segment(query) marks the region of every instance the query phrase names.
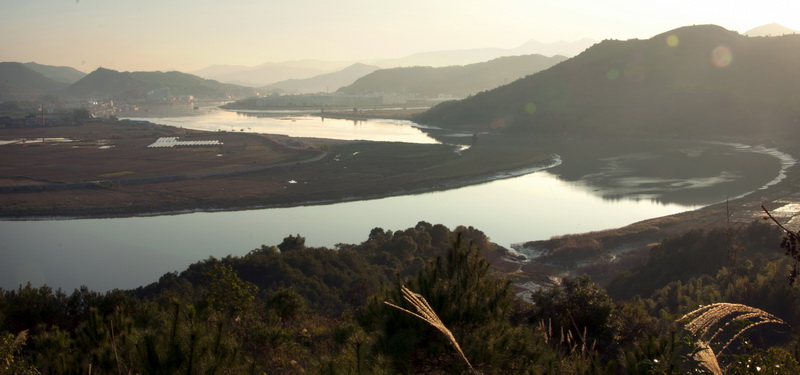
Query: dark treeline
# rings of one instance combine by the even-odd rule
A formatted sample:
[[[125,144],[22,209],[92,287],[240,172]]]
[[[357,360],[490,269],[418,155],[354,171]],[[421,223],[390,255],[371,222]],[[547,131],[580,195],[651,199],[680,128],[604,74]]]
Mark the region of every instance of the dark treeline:
[[[779,251],[780,230],[761,221],[732,230],[695,230],[670,238],[653,248],[649,260],[612,280],[607,290],[583,276],[564,277],[558,285],[531,292],[514,287],[508,276],[495,271],[483,255],[501,250],[473,227],[449,228],[422,222],[400,232],[374,228],[362,244],[338,244],[335,249],[307,247],[301,235],[290,235],[278,246],[262,246],[241,257],[210,258],[193,264],[183,272],[166,274],[154,283],[134,290],[97,293],[81,287],[70,294],[44,286],[0,291],[0,373],[93,374],[253,373],[286,374],[417,374],[616,373],[671,374],[695,373],[709,362],[697,356],[705,344],[713,350],[720,367],[728,373],[800,373],[796,327],[800,322],[800,294],[785,281],[791,261]],[[706,344],[676,320],[693,309],[719,302],[738,303],[763,310],[790,324],[764,324],[736,338],[726,350],[713,339]],[[418,312],[401,291],[402,285],[422,296],[441,322],[408,314]],[[726,327],[737,333],[752,324],[753,314]],[[440,326],[444,326],[464,353],[463,358]]]

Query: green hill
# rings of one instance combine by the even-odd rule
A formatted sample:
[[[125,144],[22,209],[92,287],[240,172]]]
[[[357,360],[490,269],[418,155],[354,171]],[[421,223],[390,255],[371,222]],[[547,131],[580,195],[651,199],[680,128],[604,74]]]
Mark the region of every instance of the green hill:
[[[33,62],[30,62],[23,64],[30,69],[40,73],[45,76],[56,81],[67,84],[72,84],[86,76],[86,73],[82,72],[71,67],[63,66],[56,66],[44,65]]]
[[[246,96],[254,94],[253,89],[236,85],[224,84],[192,75],[175,71],[169,72],[120,72],[108,69],[99,68],[61,92],[67,96],[126,99],[131,98],[144,97],[150,91],[166,87],[170,88],[170,95],[175,96],[191,95],[201,98],[221,98]]]
[[[31,69],[24,64],[16,62],[0,62],[0,98],[6,98],[10,99],[19,98],[25,98],[48,94],[67,86],[66,84],[53,80],[38,72]]]
[[[718,135],[752,135],[770,131],[783,133],[792,130],[800,117],[800,66],[796,63],[800,57],[800,36],[791,35],[769,38],[751,38],[711,25],[681,28],[661,34],[647,40],[605,40],[575,57],[546,70],[488,92],[483,92],[461,101],[443,103],[415,118],[422,123],[471,130],[489,130],[576,135],[632,135],[655,136]]]
[[[302,79],[290,79],[274,83],[260,88],[260,90],[275,92],[306,93],[311,93],[326,92],[330,90],[336,90],[345,85],[352,84],[355,80],[379,69],[377,66],[357,63],[335,72],[323,74],[308,78]]]
[[[439,95],[450,95],[458,97],[462,97],[482,91],[494,88],[550,67],[566,59],[562,56],[547,57],[540,55],[502,57],[486,62],[467,65],[435,68],[431,67],[408,67],[378,70],[359,79],[349,86],[344,87],[338,90],[348,94],[393,93],[404,93],[421,95],[427,97],[435,97]]]

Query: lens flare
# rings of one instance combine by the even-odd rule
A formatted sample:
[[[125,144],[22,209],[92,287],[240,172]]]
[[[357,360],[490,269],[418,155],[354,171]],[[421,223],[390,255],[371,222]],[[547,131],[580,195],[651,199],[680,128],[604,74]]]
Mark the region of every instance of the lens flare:
[[[672,34],[668,36],[666,42],[669,47],[677,47],[679,44],[679,39],[677,35]]]
[[[611,81],[615,80],[619,78],[620,74],[619,70],[615,69],[612,69],[608,71],[606,75],[606,78]]]
[[[630,81],[634,82],[638,82],[643,80],[645,76],[645,69],[642,63],[636,62],[631,62],[625,66],[624,71],[624,76]]]
[[[724,45],[720,45],[713,50],[711,58],[714,65],[719,68],[724,68],[730,65],[733,60],[733,56],[730,48]]]
[[[532,114],[536,112],[537,107],[534,103],[530,102],[525,105],[525,111],[530,114]]]
[[[490,124],[490,128],[492,129],[496,129],[503,128],[506,126],[506,123],[504,118],[499,118]]]

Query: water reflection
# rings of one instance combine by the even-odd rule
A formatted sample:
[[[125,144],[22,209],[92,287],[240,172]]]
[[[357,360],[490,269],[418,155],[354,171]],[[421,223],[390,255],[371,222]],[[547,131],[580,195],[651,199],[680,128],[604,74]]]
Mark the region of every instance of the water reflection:
[[[611,139],[595,140],[575,139],[536,145],[560,154],[565,162],[550,171],[560,178],[608,200],[651,200],[658,203],[694,206],[717,202],[736,197],[759,188],[779,177],[795,162],[790,156],[768,149],[742,145],[679,140],[619,140]],[[241,131],[348,140],[363,140],[391,142],[468,144],[472,133],[454,133],[401,120],[348,120],[319,117],[319,110],[226,111],[215,108],[202,108],[197,116],[156,117],[148,120],[156,123],[208,131]]]
[[[483,231],[494,241],[504,246],[514,243],[547,238],[554,235],[607,229],[654,217],[667,215],[693,208],[689,206],[659,204],[647,201],[608,201],[559,179],[545,170],[526,175],[447,191],[317,206],[133,218],[16,222],[0,222],[0,236],[3,240],[4,261],[0,263],[0,288],[14,288],[29,281],[34,285],[46,284],[70,290],[83,284],[100,291],[116,288],[132,288],[157,280],[163,273],[184,269],[191,263],[212,256],[243,255],[262,244],[275,245],[288,235],[298,233],[306,237],[306,245],[332,247],[338,243],[360,243],[366,239],[371,229],[377,227],[393,230],[406,229],[421,221],[440,223],[452,228],[460,225],[473,226]]]
[[[29,281],[36,286],[45,284],[70,290],[84,284],[99,292],[115,288],[132,288],[154,281],[166,272],[185,269],[191,263],[209,256],[243,255],[262,244],[277,245],[286,235],[301,233],[310,247],[363,242],[373,227],[397,230],[414,226],[419,221],[444,224],[452,228],[461,225],[475,226],[503,246],[569,233],[577,233],[617,227],[650,218],[673,214],[747,193],[779,180],[795,160],[774,150],[744,146],[681,141],[626,142],[605,140],[601,142],[573,141],[546,144],[561,156],[563,163],[548,170],[448,191],[316,206],[134,218],[17,222],[0,222],[4,258],[0,265],[0,288],[14,288]],[[211,111],[201,116],[147,119],[156,123],[212,131],[247,131],[307,137],[438,143],[411,123],[391,120],[356,122],[285,113],[278,116],[243,115],[225,111]]]
[[[785,177],[785,171],[796,162],[791,156],[772,149],[744,145],[680,140],[658,141],[622,141],[605,140],[568,142],[555,146],[564,161],[563,165],[550,169],[557,177],[609,200],[649,200],[668,204],[672,203],[684,205],[704,205],[738,197],[750,192],[775,183]]]
[[[198,116],[150,117],[122,117],[127,119],[148,121],[160,124],[199,130],[212,131],[249,132],[287,135],[294,137],[308,137],[347,140],[357,140],[435,144],[440,142],[414,126],[413,122],[401,120],[379,120],[361,121],[327,118],[295,112],[268,112],[211,110],[207,108],[203,114]]]

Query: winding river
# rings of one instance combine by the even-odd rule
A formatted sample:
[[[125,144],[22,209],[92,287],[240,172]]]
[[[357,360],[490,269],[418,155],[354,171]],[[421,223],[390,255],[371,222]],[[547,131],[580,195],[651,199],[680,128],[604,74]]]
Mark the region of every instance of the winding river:
[[[211,256],[242,255],[264,244],[275,245],[291,233],[306,237],[306,245],[334,247],[338,243],[358,243],[366,239],[372,227],[399,230],[414,226],[419,221],[443,224],[451,228],[461,225],[477,227],[502,246],[559,235],[612,228],[643,220],[693,209],[760,188],[781,178],[781,174],[794,160],[773,150],[753,148],[740,145],[719,145],[704,149],[705,154],[750,155],[762,165],[764,155],[769,155],[767,173],[748,179],[747,170],[721,171],[723,178],[709,175],[706,185],[719,188],[703,195],[704,199],[672,203],[653,198],[653,179],[646,179],[641,183],[648,188],[643,196],[629,190],[610,199],[608,182],[569,177],[562,166],[446,191],[333,204],[226,212],[202,212],[131,218],[18,221],[0,221],[3,257],[0,267],[0,288],[14,288],[28,282],[35,286],[44,284],[69,291],[83,284],[96,291],[133,288],[155,281],[165,273],[184,269],[191,263]],[[408,142],[431,142],[431,138],[408,122],[386,121],[357,122],[288,115],[265,117],[244,116],[222,111],[210,111],[200,117],[150,118],[151,122],[209,130],[228,129],[302,136],[332,137],[346,139],[400,140]],[[697,186],[676,186],[667,178],[662,183],[683,191]],[[624,176],[626,189],[634,183],[628,176]],[[691,157],[698,147],[693,145],[685,154]],[[324,131],[305,132],[312,127],[325,127]],[[612,158],[606,165],[619,166],[620,161]],[[347,128],[351,134],[345,136],[341,128]]]

